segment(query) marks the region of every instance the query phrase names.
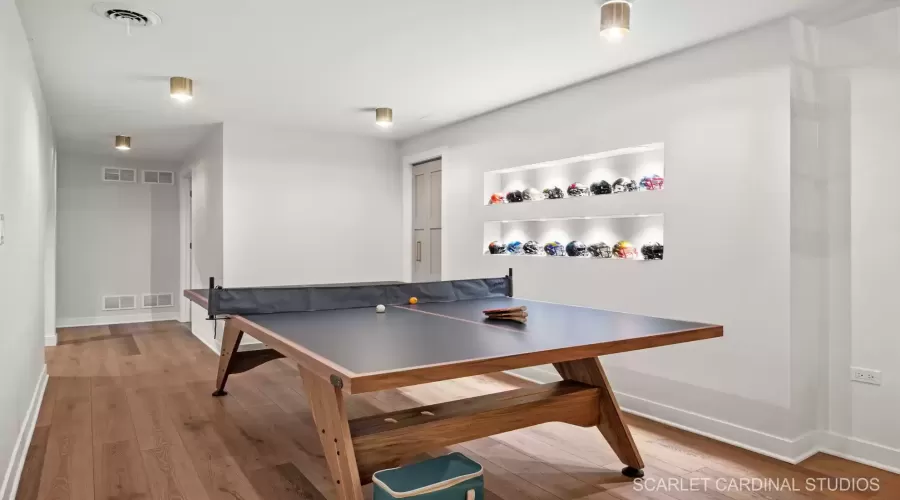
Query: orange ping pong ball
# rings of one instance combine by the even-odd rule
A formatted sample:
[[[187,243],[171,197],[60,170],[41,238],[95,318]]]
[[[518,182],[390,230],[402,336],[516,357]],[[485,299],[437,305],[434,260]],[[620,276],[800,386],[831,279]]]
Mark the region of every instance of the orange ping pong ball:
[[[409,303],[413,305],[418,303],[418,299],[416,297],[412,297],[409,299]]]

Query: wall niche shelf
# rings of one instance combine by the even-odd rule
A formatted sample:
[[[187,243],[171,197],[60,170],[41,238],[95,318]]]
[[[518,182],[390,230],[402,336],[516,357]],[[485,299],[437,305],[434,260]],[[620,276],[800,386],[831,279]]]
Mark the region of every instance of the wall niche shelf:
[[[484,203],[488,206],[497,207],[506,205],[512,207],[539,202],[535,201],[524,201],[520,203],[491,204],[491,196],[496,193],[504,196],[513,191],[523,191],[530,187],[542,191],[546,188],[559,187],[565,195],[563,199],[543,199],[538,203],[566,203],[577,198],[586,203],[609,196],[632,196],[644,191],[649,195],[659,190],[645,190],[594,196],[570,197],[566,192],[569,185],[573,183],[580,183],[589,188],[591,183],[606,180],[611,186],[619,178],[624,177],[632,180],[639,184],[643,177],[659,176],[664,178],[664,143],[654,143],[645,145],[509,168],[495,170],[484,173]]]
[[[483,253],[491,257],[510,257],[562,259],[619,260],[645,260],[640,248],[645,244],[654,243],[663,244],[664,214],[648,214],[646,215],[634,215],[590,217],[545,218],[529,220],[501,221],[484,221]],[[542,251],[547,242],[558,241],[564,249],[570,241],[577,240],[588,246],[597,243],[604,242],[611,248],[618,242],[624,240],[631,243],[636,253],[635,259],[607,259],[591,257],[562,257],[545,255],[509,254],[491,254],[488,247],[493,242],[500,242],[506,245],[516,241],[523,244],[530,240],[537,241]]]

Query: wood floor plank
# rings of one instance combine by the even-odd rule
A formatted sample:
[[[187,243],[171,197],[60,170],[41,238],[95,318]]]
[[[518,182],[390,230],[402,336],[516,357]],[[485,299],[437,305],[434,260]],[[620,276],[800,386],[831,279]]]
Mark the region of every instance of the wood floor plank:
[[[38,417],[35,422],[35,427],[45,427],[51,424],[60,381],[58,377],[49,377],[39,409]]]
[[[299,499],[312,500],[326,500],[325,496],[301,473],[293,463],[288,462],[269,468],[264,468],[251,472],[249,476],[250,481],[260,496],[268,500],[295,500]]]
[[[159,500],[208,500],[209,498],[187,453],[179,441],[178,443],[169,443],[163,444],[158,447],[142,451],[144,467],[147,473],[149,485],[154,499]]]
[[[65,380],[63,385],[74,389],[71,394],[79,394],[73,397],[65,396],[65,390],[57,394],[41,475],[38,498],[42,500],[94,500],[94,479],[93,474],[94,460],[91,427],[91,407],[89,379],[77,379],[73,378]],[[83,389],[76,389],[83,386],[88,389],[85,397]],[[88,383],[79,383],[78,380],[84,380]]]
[[[142,458],[133,439],[115,442],[103,443],[99,448],[99,461],[94,468],[95,482],[95,500],[119,500],[123,499],[136,500],[145,500],[151,497],[147,481]]]
[[[43,468],[50,435],[50,429],[49,424],[35,427],[23,467],[19,484],[15,497],[16,500],[37,500],[40,487],[41,472]]]

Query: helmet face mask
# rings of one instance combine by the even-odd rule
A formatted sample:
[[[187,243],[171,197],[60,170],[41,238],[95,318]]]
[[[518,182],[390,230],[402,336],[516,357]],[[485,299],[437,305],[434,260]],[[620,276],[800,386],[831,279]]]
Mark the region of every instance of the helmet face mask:
[[[612,258],[612,249],[604,242],[600,242],[591,245],[587,248],[591,256],[597,258]]]
[[[580,183],[577,182],[570,185],[567,190],[568,195],[572,197],[576,197],[587,196],[589,193],[589,188]]]
[[[556,186],[552,186],[554,187],[547,188],[543,190],[544,197],[547,199],[562,199],[564,196],[562,189]]]
[[[639,190],[636,182],[628,178],[622,177],[615,181],[612,187],[612,192],[615,193],[632,192]]]

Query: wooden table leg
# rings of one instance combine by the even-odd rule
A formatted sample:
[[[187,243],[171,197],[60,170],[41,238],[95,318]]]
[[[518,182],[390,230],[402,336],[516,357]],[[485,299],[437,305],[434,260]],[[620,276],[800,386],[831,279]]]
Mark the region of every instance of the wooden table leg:
[[[227,395],[227,393],[224,389],[228,376],[231,372],[234,360],[240,344],[243,333],[240,328],[233,324],[231,319],[226,319],[225,323],[223,335],[217,375],[216,390],[212,395],[217,397]]]
[[[339,500],[363,500],[360,477],[347,417],[343,392],[325,380],[301,367],[300,369],[313,417],[323,448],[326,460],[333,479]]]
[[[621,412],[607,378],[598,358],[593,357],[578,360],[553,364],[563,379],[575,381],[594,386],[601,390],[600,403],[600,420],[598,428],[617,456],[627,467],[622,471],[624,475],[634,478],[643,477],[644,464],[628,428],[624,423]]]

